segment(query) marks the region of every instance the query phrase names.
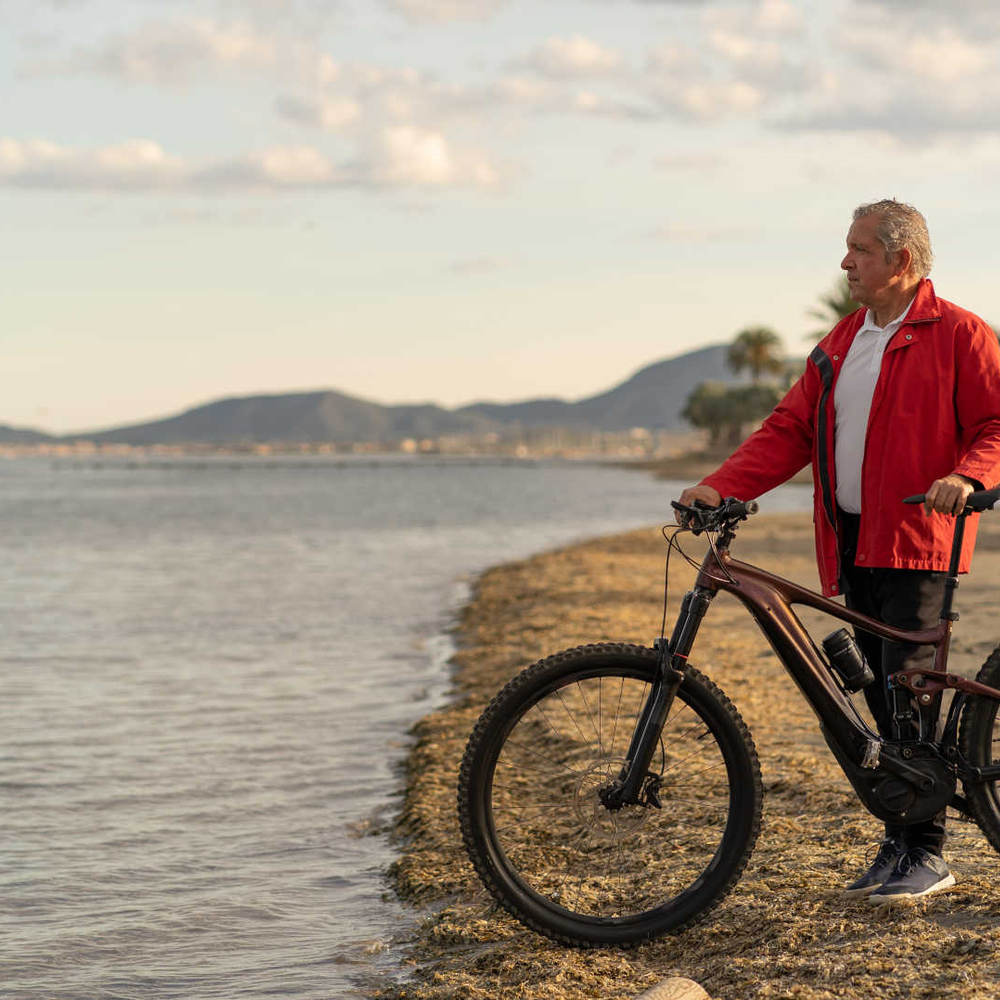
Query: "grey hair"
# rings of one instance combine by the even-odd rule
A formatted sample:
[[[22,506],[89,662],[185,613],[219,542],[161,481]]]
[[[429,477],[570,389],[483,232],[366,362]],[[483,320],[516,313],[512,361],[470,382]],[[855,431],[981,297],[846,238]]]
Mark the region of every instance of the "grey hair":
[[[891,199],[861,205],[854,210],[853,217],[854,222],[865,216],[874,215],[880,217],[876,235],[885,248],[888,262],[891,254],[906,248],[910,251],[912,272],[919,278],[925,278],[930,272],[933,262],[933,256],[926,221],[921,213],[913,206]]]

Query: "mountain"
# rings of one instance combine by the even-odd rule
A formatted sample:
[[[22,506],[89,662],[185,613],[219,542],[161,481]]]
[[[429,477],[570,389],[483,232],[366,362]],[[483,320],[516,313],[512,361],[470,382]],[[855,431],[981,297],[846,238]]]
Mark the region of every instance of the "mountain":
[[[0,444],[35,444],[58,441],[58,438],[32,429],[17,428],[5,425],[0,425]]]
[[[93,441],[146,445],[160,443],[208,443],[231,444],[254,442],[309,442],[392,441],[407,437],[426,437],[447,434],[476,434],[488,432],[494,425],[483,417],[455,413],[431,404],[419,405],[385,406],[332,391],[228,398],[191,409],[171,418],[82,435]]]
[[[386,406],[330,390],[287,394],[224,398],[164,419],[67,437],[137,445],[168,443],[239,444],[253,442],[396,442],[404,438],[434,438],[446,435],[476,435],[541,427],[612,431],[640,427],[682,431],[689,427],[680,415],[690,391],[703,380],[730,382],[738,381],[726,366],[727,345],[715,345],[646,366],[612,389],[573,403],[548,397],[510,404],[479,402],[452,411],[432,404]]]
[[[517,423],[523,426],[540,426],[595,427],[605,431],[626,430],[633,427],[680,430],[690,426],[680,414],[690,393],[699,383],[711,380],[731,383],[739,381],[728,368],[726,361],[728,345],[715,345],[646,366],[619,385],[603,393],[572,403],[551,399],[545,399],[516,404],[475,404],[462,408],[458,413],[483,415],[505,424]]]

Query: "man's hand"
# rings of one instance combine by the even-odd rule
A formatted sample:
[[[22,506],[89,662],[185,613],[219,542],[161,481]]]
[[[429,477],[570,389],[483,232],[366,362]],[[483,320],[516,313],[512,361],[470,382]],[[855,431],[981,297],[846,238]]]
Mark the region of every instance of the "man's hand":
[[[722,499],[721,494],[710,486],[703,484],[684,489],[678,502],[685,506],[692,506],[695,500],[699,500],[713,507],[718,507]],[[679,524],[683,524],[681,511],[675,511],[675,518]]]
[[[923,507],[925,515],[929,515],[933,511],[947,514],[958,515],[964,509],[968,496],[977,488],[969,479],[956,473],[952,473],[934,482],[926,492]]]

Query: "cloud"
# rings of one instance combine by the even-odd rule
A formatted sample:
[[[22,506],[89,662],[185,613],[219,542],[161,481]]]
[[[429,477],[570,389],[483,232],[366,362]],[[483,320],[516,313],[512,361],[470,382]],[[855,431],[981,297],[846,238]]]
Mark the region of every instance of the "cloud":
[[[328,24],[345,6],[344,0],[202,0],[197,7],[211,12],[234,17],[270,28],[277,26],[286,32],[306,33]],[[26,8],[39,8],[45,6],[61,11],[71,12],[97,6],[94,0],[0,0],[0,7],[17,5]],[[147,0],[146,6],[168,6],[164,3],[151,3]]]
[[[1000,70],[994,57],[995,40],[989,31],[977,32],[978,18],[952,19],[937,16],[934,12],[909,17],[906,12],[890,12],[891,3],[866,1],[857,7],[849,30],[843,27],[830,40],[831,46],[842,50],[842,58],[830,63],[815,87],[806,88],[771,122],[785,130],[863,132],[904,140],[925,142],[955,134],[989,136],[1000,126]]]
[[[185,175],[186,167],[181,159],[167,155],[158,144],[148,140],[133,140],[93,150],[77,150],[61,146],[43,139],[18,140],[0,137],[0,183],[35,188],[59,188],[136,190],[171,187]]]
[[[315,98],[304,98],[281,96],[275,101],[275,108],[279,116],[296,123],[321,128],[341,129],[353,124],[361,118],[362,110],[358,102],[350,98],[323,95]]]
[[[381,130],[370,146],[368,160],[362,173],[376,183],[394,186],[425,186],[434,187],[460,185],[491,187],[498,183],[500,177],[484,155],[470,152],[455,153],[441,133],[412,126],[390,126]]]
[[[415,21],[441,22],[463,20],[483,21],[508,2],[508,0],[385,0],[386,6],[391,10]]]
[[[801,34],[804,29],[804,20],[800,8],[787,0],[762,0],[751,14],[751,18],[756,27],[766,30],[795,35]]]
[[[527,66],[542,75],[555,78],[568,78],[612,74],[619,72],[625,66],[622,54],[616,50],[603,47],[593,41],[578,34],[572,36],[551,38],[531,53],[524,62]]]
[[[639,1],[676,15],[642,19],[670,33],[650,40],[645,59],[578,32],[536,38],[515,62],[498,55],[494,64],[449,80],[434,69],[352,62],[349,50],[322,51],[318,38],[299,31],[310,17],[329,18],[344,0],[209,0],[201,16],[156,19],[31,69],[37,73],[95,73],[115,80],[177,88],[213,78],[237,86],[269,79],[277,96],[261,98],[279,123],[277,144],[231,157],[197,162],[177,157],[149,139],[86,150],[64,147],[50,141],[8,139],[0,166],[0,184],[127,190],[291,190],[345,186],[437,188],[497,186],[510,172],[494,165],[519,123],[537,115],[681,123],[694,130],[734,121],[782,131],[868,132],[904,138],[988,134],[1000,125],[1000,67],[992,56],[1000,23],[989,4],[962,0],[960,18],[921,0],[842,0],[845,15],[820,32],[803,20],[803,4],[785,0],[626,0],[619,0],[619,11],[635,16]],[[382,0],[381,6],[417,22],[482,20],[501,11],[510,0]],[[662,170],[700,169],[695,160],[658,160]],[[489,151],[461,148],[478,129]],[[241,121],[255,113],[238,89]],[[417,46],[414,61],[434,51]]]
[[[677,84],[671,82],[652,87],[652,93],[664,113],[694,122],[709,123],[728,117],[746,115],[756,110],[765,101],[765,94],[761,89],[741,80],[732,81]]]
[[[66,69],[88,70],[119,79],[134,82],[177,85],[191,82],[207,67],[229,66],[253,70],[272,67],[276,58],[275,44],[271,39],[247,24],[219,25],[205,18],[195,17],[176,21],[150,23],[129,34],[116,36],[94,51],[80,53],[64,65]]]
[[[0,137],[0,185],[35,189],[186,192],[285,191],[343,187],[411,187],[415,188],[490,187],[500,182],[499,172],[481,152],[454,149],[441,133],[404,126],[384,128],[366,139],[360,156],[345,162],[336,162],[312,146],[273,146],[227,159],[199,162],[169,155],[158,144],[149,140],[133,140],[96,149],[74,149],[42,139],[20,140]]]
[[[775,125],[783,130],[798,131],[866,132],[892,137],[899,140],[924,144],[936,139],[943,140],[958,134],[968,137],[993,137],[1000,128],[1000,88],[994,83],[988,93],[975,88],[940,88],[936,94],[930,90],[916,102],[911,91],[900,95],[888,89],[887,82],[879,81],[872,85],[879,94],[865,100],[849,94],[841,100],[831,99],[811,103],[776,120]]]
[[[950,25],[896,36],[895,44],[886,46],[890,30],[868,33],[856,40],[855,60],[862,65],[908,76],[918,67],[922,78],[942,83],[951,83],[966,78],[979,76],[984,69],[991,68],[994,62],[993,46],[979,40],[964,37]]]
[[[314,148],[306,146],[277,146],[251,152],[239,158],[193,169],[185,186],[197,189],[227,189],[288,190],[335,186],[342,186],[349,183],[349,175]]]
[[[680,80],[697,76],[708,76],[711,72],[711,67],[706,58],[704,49],[680,43],[669,41],[653,47],[648,51],[646,77],[665,77]]]
[[[899,12],[930,10],[936,13],[942,13],[942,6],[939,0],[853,0],[859,7],[877,8]],[[966,12],[984,12],[995,13],[995,0],[950,0],[945,11],[948,18],[953,18],[956,14]]]
[[[739,64],[719,67],[711,61],[709,47],[696,48],[671,42],[654,48],[649,53],[646,71],[642,80],[643,89],[656,105],[661,115],[693,122],[709,123],[736,115],[746,115],[763,105],[767,96],[766,89],[741,77]],[[741,50],[737,63],[746,57]]]
[[[67,56],[33,60],[22,67],[21,76],[31,77],[94,74],[125,82],[170,87],[185,86],[226,73],[241,72],[259,77],[263,74],[324,87],[336,81],[341,67],[330,55],[317,50],[312,40],[299,38],[244,21],[221,23],[205,17],[188,17],[148,22],[129,31],[116,34],[99,45],[82,48]]]
[[[233,16],[272,28],[277,27],[285,32],[299,34],[316,30],[329,23],[344,6],[343,0],[214,0],[214,5],[221,12],[231,12]]]
[[[559,114],[644,119],[653,115],[649,102],[626,95],[610,95],[576,87],[572,80],[555,80],[528,73],[502,75],[491,81],[474,85],[447,82],[411,68],[384,68],[360,64],[349,64],[339,67],[334,86],[313,88],[306,94],[283,94],[273,105],[278,116],[297,125],[326,129],[371,128],[378,124],[417,125],[426,129],[440,129],[444,123],[459,120],[476,123],[505,114],[516,117],[528,115]]]

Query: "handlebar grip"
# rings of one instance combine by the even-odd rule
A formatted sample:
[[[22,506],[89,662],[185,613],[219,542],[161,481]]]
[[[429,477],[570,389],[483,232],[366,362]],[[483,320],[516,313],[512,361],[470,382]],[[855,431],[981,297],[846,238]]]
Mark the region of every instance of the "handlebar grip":
[[[697,535],[703,530],[715,531],[759,512],[759,504],[755,501],[740,501],[732,497],[724,498],[717,508],[696,499],[689,508],[676,501],[670,502],[673,508],[684,515],[683,523]]]
[[[993,507],[1000,499],[1000,486],[992,489],[973,492],[966,498],[966,511],[982,512]],[[907,504],[914,504],[923,503],[925,499],[925,493],[904,498],[903,502]]]

